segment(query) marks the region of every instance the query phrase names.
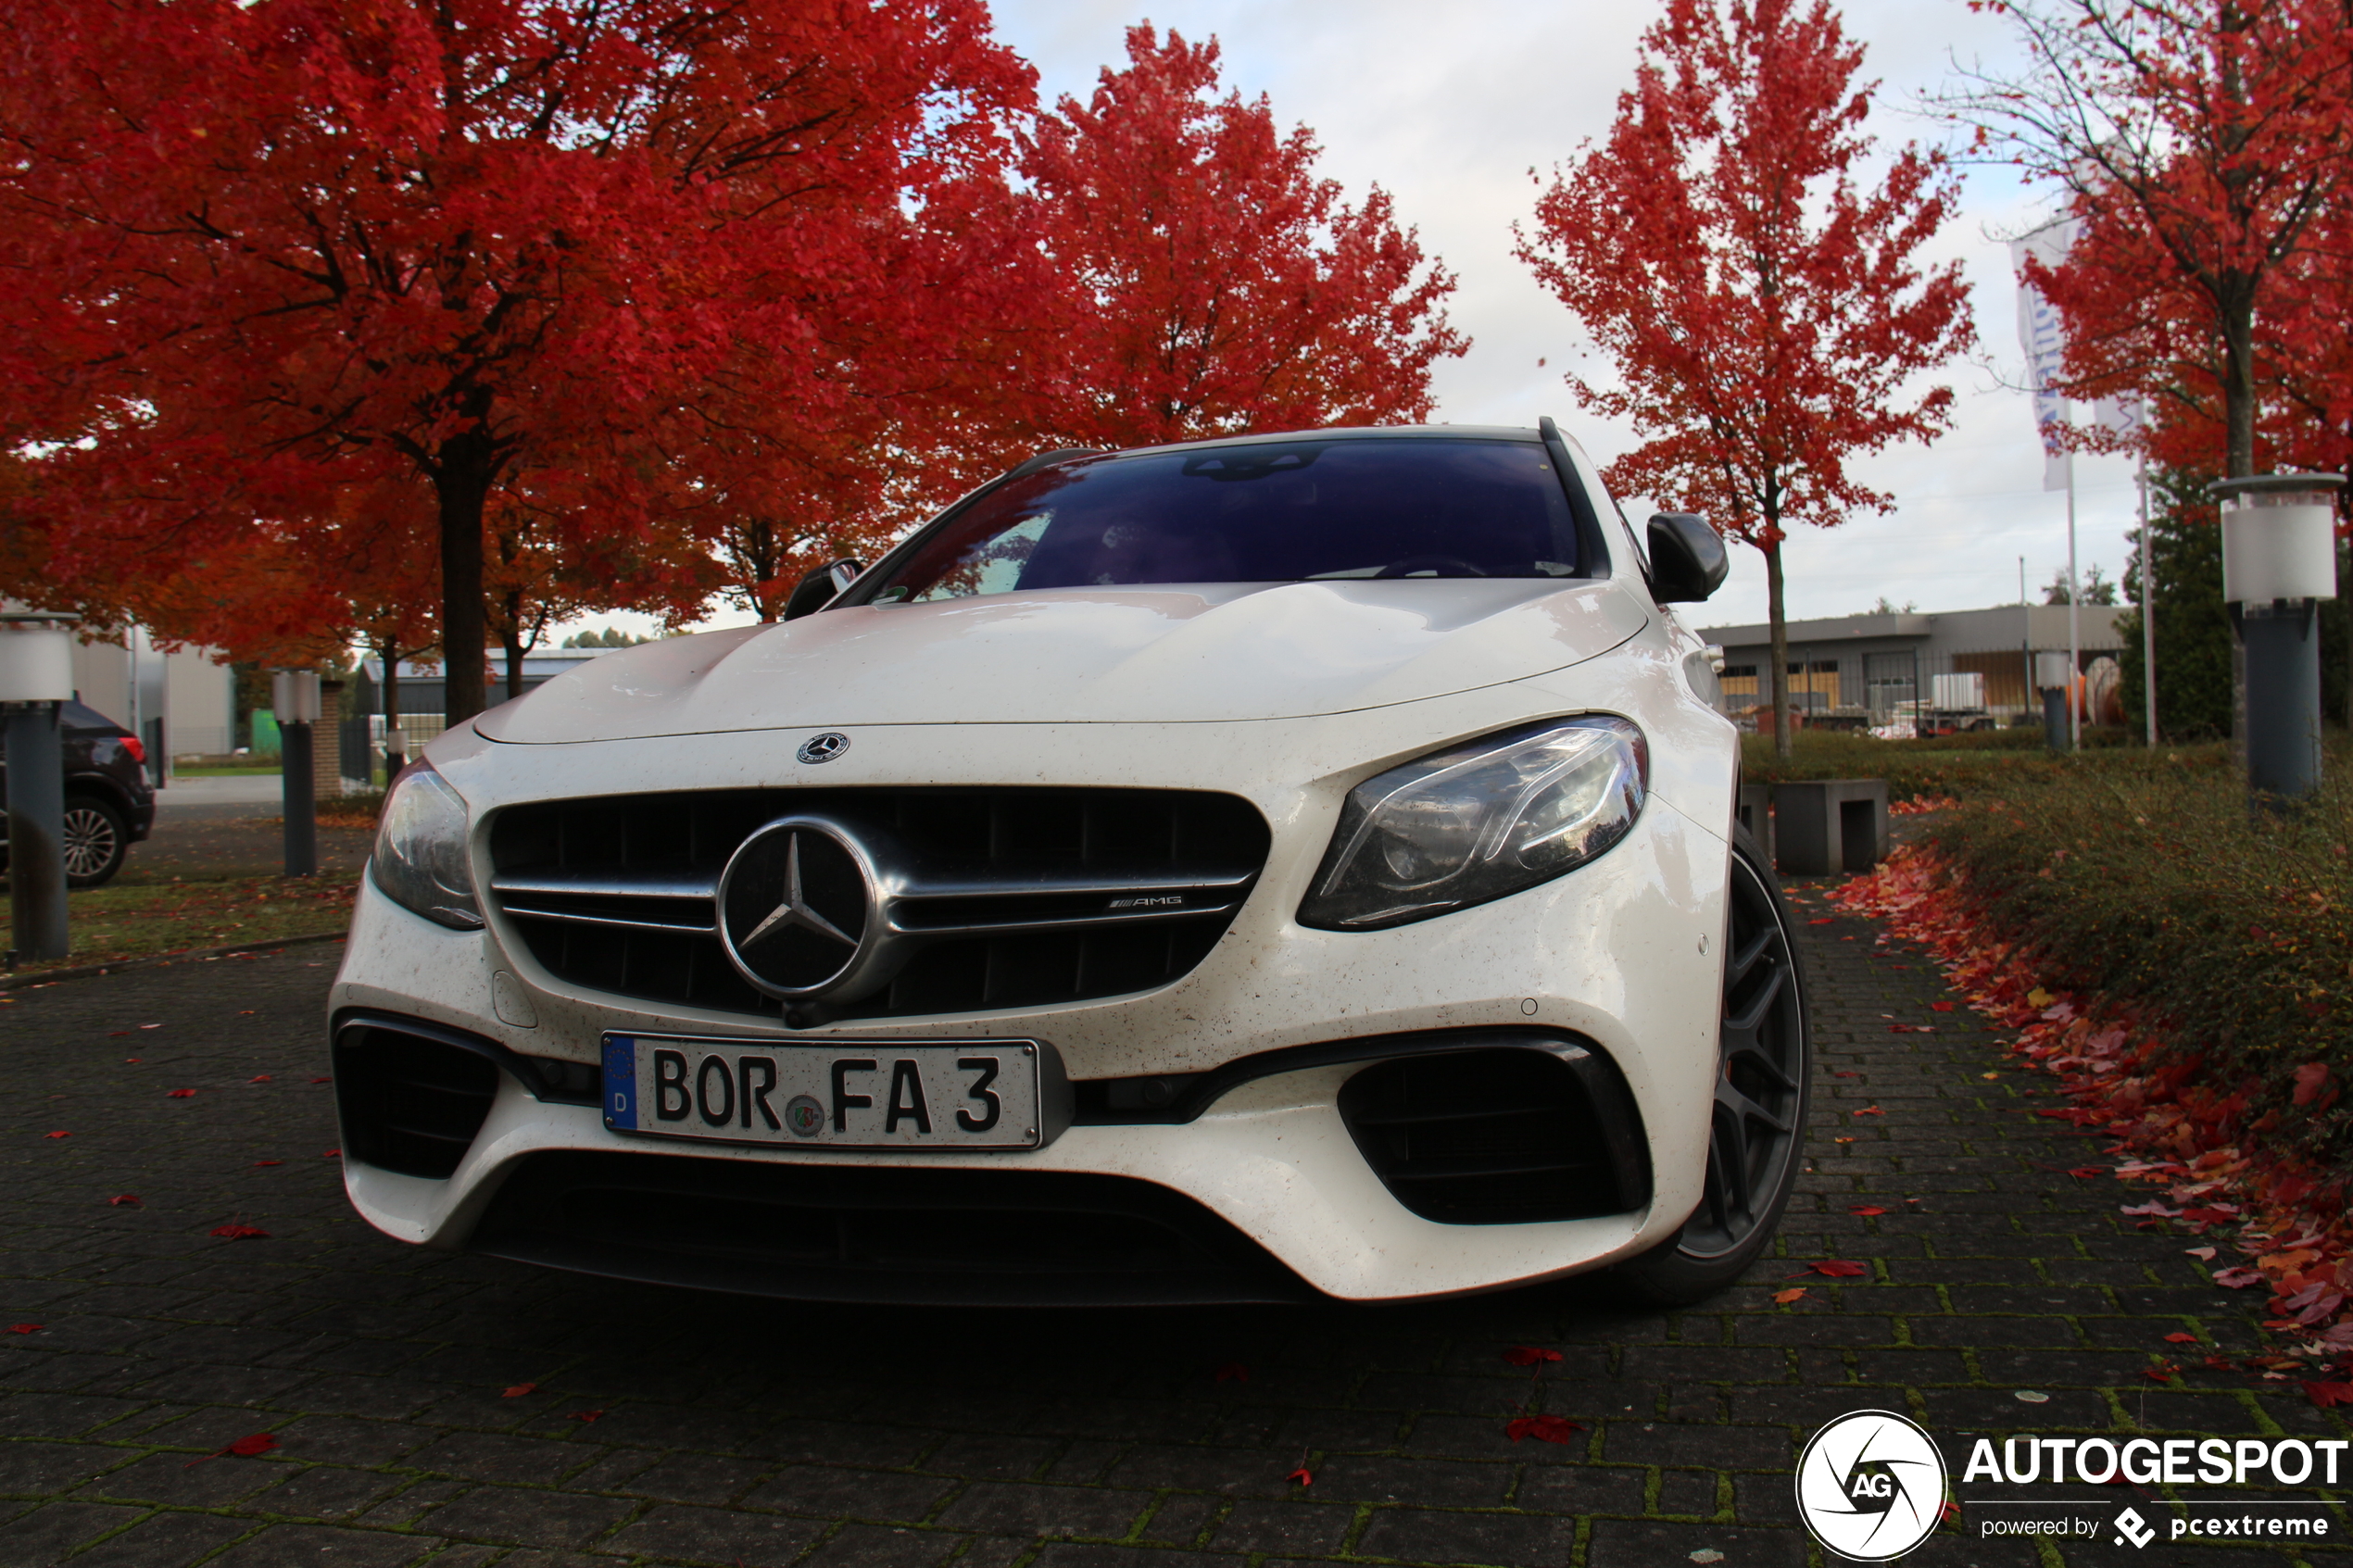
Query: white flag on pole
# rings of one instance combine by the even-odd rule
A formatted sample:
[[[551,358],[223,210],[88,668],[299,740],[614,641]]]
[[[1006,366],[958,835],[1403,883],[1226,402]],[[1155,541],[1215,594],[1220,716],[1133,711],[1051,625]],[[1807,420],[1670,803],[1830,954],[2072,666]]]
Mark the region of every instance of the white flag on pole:
[[[2121,438],[2130,439],[2139,434],[2145,423],[2145,408],[2137,395],[2127,393],[2099,399],[2094,404],[2094,420],[2096,424]]]
[[[2024,263],[2030,256],[2050,268],[2063,262],[2071,245],[2076,221],[2070,219],[2056,222],[2010,244],[2014,270],[2019,274],[2018,323],[2020,339],[2025,353],[2035,419],[2046,456],[2043,488],[2048,493],[2068,488],[2068,458],[2055,433],[2069,422],[2067,400],[2052,389],[2060,377],[2064,345],[2058,314],[2054,307],[2024,280]]]

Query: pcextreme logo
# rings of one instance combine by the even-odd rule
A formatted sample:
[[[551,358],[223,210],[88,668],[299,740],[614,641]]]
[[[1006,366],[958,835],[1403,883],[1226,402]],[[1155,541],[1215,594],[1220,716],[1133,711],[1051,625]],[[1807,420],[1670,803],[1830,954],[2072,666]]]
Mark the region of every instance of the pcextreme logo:
[[[1885,1562],[1904,1555],[1924,1541],[1939,1524],[1944,1501],[1946,1472],[1939,1450],[1924,1430],[1906,1417],[1885,1411],[1865,1410],[1841,1416],[1817,1432],[1800,1457],[1796,1477],[1796,1499],[1800,1515],[1817,1540],[1828,1550],[1859,1562]]]

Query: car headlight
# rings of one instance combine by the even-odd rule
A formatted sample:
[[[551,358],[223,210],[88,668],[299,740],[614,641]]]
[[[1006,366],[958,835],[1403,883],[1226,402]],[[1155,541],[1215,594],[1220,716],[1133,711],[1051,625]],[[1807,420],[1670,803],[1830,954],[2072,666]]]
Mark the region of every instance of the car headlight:
[[[1351,791],[1328,851],[1298,916],[1302,924],[1327,929],[1365,930],[1398,925],[1491,900],[1548,880],[1596,858],[1625,835],[1640,813],[1646,791],[1647,748],[1640,729],[1621,718],[1592,716],[1523,728],[1464,744],[1382,773]]]
[[[377,888],[406,909],[446,926],[462,930],[478,930],[485,924],[475,895],[467,853],[468,812],[463,801],[429,764],[421,762],[402,773],[392,787],[382,812],[369,870]]]

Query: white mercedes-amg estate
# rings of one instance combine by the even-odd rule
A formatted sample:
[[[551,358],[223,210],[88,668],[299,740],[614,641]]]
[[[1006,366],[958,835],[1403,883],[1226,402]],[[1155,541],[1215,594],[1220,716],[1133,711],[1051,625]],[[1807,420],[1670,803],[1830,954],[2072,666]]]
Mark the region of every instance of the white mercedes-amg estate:
[[[962,500],[870,567],[843,561],[803,581],[785,619],[611,653],[442,735],[391,790],[329,1020],[350,1199],[397,1239],[621,1278],[809,1299],[1017,1304],[1385,1299],[1490,1290],[1610,1266],[1637,1297],[1689,1301],[1728,1284],[1767,1246],[1796,1174],[1810,1066],[1806,1012],[1785,905],[1735,820],[1737,747],[1705,650],[1666,606],[1705,597],[1724,577],[1724,547],[1699,519],[1662,513],[1640,538],[1549,419],[1536,428],[1342,429],[1038,457]]]

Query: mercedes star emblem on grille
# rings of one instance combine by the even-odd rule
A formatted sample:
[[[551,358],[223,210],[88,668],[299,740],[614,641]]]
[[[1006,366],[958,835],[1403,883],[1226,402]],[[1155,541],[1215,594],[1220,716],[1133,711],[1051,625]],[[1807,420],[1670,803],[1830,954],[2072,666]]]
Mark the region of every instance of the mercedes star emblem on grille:
[[[770,995],[791,997],[809,997],[843,979],[859,958],[875,921],[875,889],[866,858],[842,828],[815,819],[787,818],[766,825],[743,841],[723,873],[719,898],[721,934],[727,955],[746,978]]]
[[[812,737],[801,745],[796,754],[799,761],[805,764],[819,764],[830,761],[841,756],[850,746],[849,737],[838,732],[823,732]]]

